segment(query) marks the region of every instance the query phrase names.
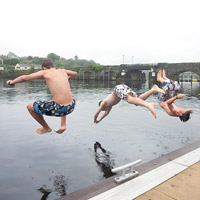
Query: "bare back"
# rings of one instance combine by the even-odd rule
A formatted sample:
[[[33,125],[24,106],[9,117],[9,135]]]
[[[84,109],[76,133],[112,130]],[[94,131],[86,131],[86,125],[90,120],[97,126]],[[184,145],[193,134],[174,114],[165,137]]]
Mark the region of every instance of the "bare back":
[[[118,97],[112,92],[112,93],[107,96],[103,101],[103,103],[105,106],[112,107],[112,106],[117,104],[117,102],[118,104],[121,99]]]
[[[55,102],[62,105],[67,105],[71,103],[72,103],[73,99],[68,79],[69,79],[69,75],[68,77],[67,72],[65,69],[60,69],[53,68],[45,70],[44,71],[43,78],[45,79],[51,93]]]

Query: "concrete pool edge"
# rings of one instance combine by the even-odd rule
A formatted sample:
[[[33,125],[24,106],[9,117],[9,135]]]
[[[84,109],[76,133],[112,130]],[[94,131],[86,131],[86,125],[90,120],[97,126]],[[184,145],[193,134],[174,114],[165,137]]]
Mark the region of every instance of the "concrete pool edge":
[[[93,197],[98,195],[115,187],[120,185],[122,184],[119,184],[115,183],[114,178],[116,176],[113,176],[100,182],[82,189],[62,197],[57,199],[58,200],[85,200]],[[195,142],[179,149],[169,153],[161,157],[157,158],[153,160],[135,167],[135,170],[139,171],[140,176],[141,175],[144,174],[169,162],[194,150],[200,147],[200,140],[199,140]]]

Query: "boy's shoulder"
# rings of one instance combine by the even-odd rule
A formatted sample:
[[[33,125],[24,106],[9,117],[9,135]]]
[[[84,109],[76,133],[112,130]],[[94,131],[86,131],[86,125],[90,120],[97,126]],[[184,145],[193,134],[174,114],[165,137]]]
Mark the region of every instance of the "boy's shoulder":
[[[61,71],[66,72],[66,69],[60,68],[56,68],[56,71]]]

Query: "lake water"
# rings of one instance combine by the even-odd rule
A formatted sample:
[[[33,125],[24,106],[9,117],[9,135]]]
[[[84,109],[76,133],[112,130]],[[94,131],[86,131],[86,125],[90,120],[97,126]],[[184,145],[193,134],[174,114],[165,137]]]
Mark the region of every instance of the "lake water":
[[[144,163],[199,140],[200,136],[200,88],[199,83],[183,83],[180,92],[184,92],[187,96],[183,99],[175,101],[177,105],[186,108],[190,108],[194,110],[190,120],[184,124],[177,118],[170,117],[159,107],[156,95],[152,95],[147,101],[152,101],[156,103],[157,120],[145,107],[134,106],[122,101],[112,109],[111,113],[99,124],[93,124],[93,117],[98,107],[98,102],[108,95],[113,89],[117,82],[71,81],[71,87],[73,95],[76,100],[77,104],[74,112],[67,116],[67,131],[60,135],[53,132],[42,135],[35,134],[35,129],[41,126],[30,116],[26,108],[26,105],[36,99],[45,99],[50,100],[51,96],[43,80],[37,80],[18,84],[13,87],[7,86],[4,79],[0,79],[0,120],[1,124],[0,129],[0,199],[13,200],[36,200],[45,199],[52,200],[98,182],[112,175],[111,168],[126,164],[138,159],[142,159],[142,163]],[[144,92],[152,86],[148,83],[130,82],[129,85],[139,94]],[[60,122],[60,118],[50,117],[44,117],[53,129],[58,128]],[[98,141],[106,151],[104,154],[98,147],[96,154],[94,150],[94,144]]]

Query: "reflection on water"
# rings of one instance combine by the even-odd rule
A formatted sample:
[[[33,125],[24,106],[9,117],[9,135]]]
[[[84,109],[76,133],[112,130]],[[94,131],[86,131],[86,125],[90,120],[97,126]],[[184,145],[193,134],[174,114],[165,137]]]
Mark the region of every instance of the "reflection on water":
[[[104,148],[102,146],[99,142],[95,142],[94,147],[94,155],[95,161],[97,164],[104,178],[108,178],[116,174],[111,171],[113,168],[114,164],[114,160],[110,152],[108,151]],[[41,200],[46,200],[50,194],[50,193],[55,192],[57,196],[63,196],[67,194],[67,184],[69,184],[69,180],[67,180],[65,176],[61,175],[57,175],[49,179],[48,182],[53,182],[53,189],[47,189],[47,185],[43,185],[42,187],[38,189],[42,194]]]
[[[181,82],[180,84],[181,86],[180,93],[183,93],[187,95],[192,97],[193,96],[199,98],[200,98],[200,82]]]
[[[86,187],[113,175],[111,169],[123,165],[138,159],[142,159],[143,163],[166,154],[193,142],[200,138],[199,134],[200,130],[199,122],[200,116],[200,88],[199,83],[182,83],[180,92],[187,94],[184,98],[176,101],[177,106],[194,109],[191,119],[186,123],[181,122],[179,119],[168,116],[157,104],[157,95],[152,95],[148,100],[156,103],[156,107],[157,119],[155,120],[146,108],[131,105],[124,101],[113,107],[112,111],[107,118],[98,124],[93,124],[93,117],[98,107],[98,101],[109,95],[117,83],[105,81],[79,81],[73,80],[70,82],[73,95],[76,100],[77,104],[74,112],[67,117],[67,131],[60,135],[53,132],[48,134],[41,135],[35,134],[35,130],[39,126],[31,117],[26,108],[27,104],[37,99],[45,99],[49,100],[52,98],[43,80],[36,80],[15,85],[14,87],[6,86],[6,79],[0,79],[0,119],[1,123],[0,130],[0,160],[1,164],[0,177],[0,199],[12,200],[19,199],[39,200],[44,199],[52,200]],[[153,83],[143,82],[124,82],[129,85],[138,95],[148,90],[152,87]],[[59,118],[45,117],[52,129],[57,128],[56,125],[60,122]]]
[[[42,95],[45,94],[45,98],[50,99],[51,99],[51,95],[44,81],[45,80],[36,80],[23,83],[19,84],[17,84],[14,86],[7,86],[6,84],[6,80],[4,79],[0,79],[0,85],[2,86],[1,90],[0,101],[5,102],[5,97],[7,101],[7,102],[11,102],[15,101],[16,98],[18,102],[19,101],[23,101],[25,97],[31,100],[33,100],[38,98]]]
[[[114,174],[111,170],[113,169],[114,163],[114,159],[111,158],[111,154],[110,152],[105,150],[98,141],[94,144],[95,160],[99,167],[101,172],[102,172],[104,177],[107,178],[108,178],[114,175]]]
[[[31,98],[36,99],[41,97],[41,95],[45,97],[43,98],[51,99],[51,95],[46,84],[45,84],[44,80],[36,80],[27,82],[13,86],[7,86],[6,83],[6,79],[0,79],[0,83],[1,93],[0,99],[2,102],[5,101],[5,96],[7,100],[7,101],[11,101],[16,97],[20,99],[28,98],[31,99]],[[89,89],[94,89],[98,90],[103,88],[112,89],[114,88],[116,84],[121,84],[122,82],[108,81],[110,82],[106,81],[102,82],[103,81],[96,82],[92,80],[88,81],[75,81],[75,80],[71,83],[73,91],[73,95],[77,93],[76,89],[80,90]],[[181,82],[180,84],[181,86],[180,93],[182,93],[199,98],[200,90],[200,82]],[[136,92],[140,90],[145,91],[150,89],[153,85],[154,84],[150,82],[134,81],[126,80],[128,81],[123,82],[124,83],[132,88],[136,91]]]

